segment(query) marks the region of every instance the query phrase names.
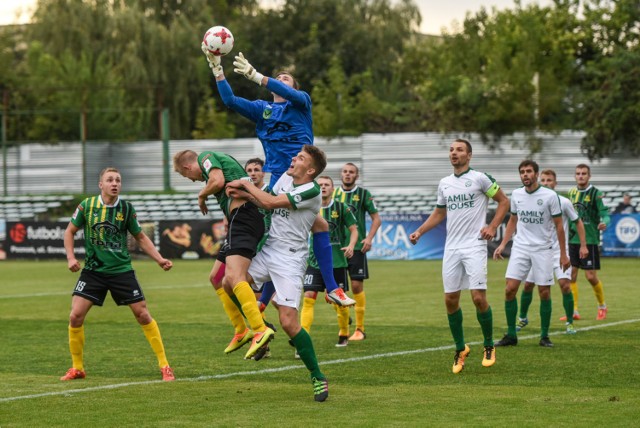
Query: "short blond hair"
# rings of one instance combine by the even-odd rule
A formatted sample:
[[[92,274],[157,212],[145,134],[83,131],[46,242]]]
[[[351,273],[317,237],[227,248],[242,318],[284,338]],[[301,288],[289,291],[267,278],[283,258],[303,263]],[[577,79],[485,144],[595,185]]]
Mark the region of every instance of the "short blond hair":
[[[121,175],[120,171],[117,168],[113,167],[106,167],[100,172],[99,177],[99,181],[101,181],[104,175],[105,174],[109,172],[114,172]]]
[[[180,172],[185,164],[190,164],[197,160],[198,155],[195,151],[191,150],[183,150],[176,153],[173,158],[173,163],[174,171]]]

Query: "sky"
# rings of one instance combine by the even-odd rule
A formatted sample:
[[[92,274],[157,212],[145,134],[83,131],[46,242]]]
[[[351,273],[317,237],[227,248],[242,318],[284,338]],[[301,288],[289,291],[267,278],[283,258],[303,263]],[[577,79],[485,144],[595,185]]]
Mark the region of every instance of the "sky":
[[[461,24],[465,18],[466,12],[470,11],[475,13],[483,6],[489,10],[494,6],[499,10],[510,8],[514,8],[514,0],[414,0],[420,9],[423,22],[422,21],[421,32],[428,34],[440,34],[443,27],[446,27],[451,33],[453,20]],[[23,13],[36,4],[36,0],[0,0],[0,25],[28,22],[30,13]],[[542,5],[547,5],[551,4],[551,0],[522,0],[522,6],[535,3]],[[24,12],[16,19],[16,11],[21,10]]]

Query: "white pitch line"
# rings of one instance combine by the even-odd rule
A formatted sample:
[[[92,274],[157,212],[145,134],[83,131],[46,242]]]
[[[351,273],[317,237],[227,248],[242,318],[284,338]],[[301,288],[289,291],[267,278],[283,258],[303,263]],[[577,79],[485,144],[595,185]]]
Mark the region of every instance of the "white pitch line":
[[[117,389],[132,386],[137,386],[164,383],[161,379],[160,380],[147,381],[131,382],[76,389],[43,393],[12,397],[0,398],[0,403],[21,400],[55,396],[65,396],[77,393]],[[178,378],[173,382],[195,382],[220,379],[243,376],[250,376],[287,371],[305,368],[304,364],[297,364],[280,367],[229,373],[214,375],[206,375],[190,378]],[[436,347],[412,350],[383,353],[365,356],[324,361],[321,362],[321,366],[364,361],[374,359],[394,357],[420,353],[440,351],[453,349],[455,345],[448,345]],[[587,331],[619,325],[640,322],[640,318],[621,321],[603,324],[599,324],[578,329],[576,331]],[[530,339],[539,338],[538,334],[532,334],[518,337],[519,341]],[[564,334],[563,331],[549,333],[550,336]],[[484,342],[479,341],[467,343],[470,345],[479,345]]]
[[[40,297],[46,297],[62,295],[69,295],[73,292],[73,288],[71,288],[67,291],[59,292],[33,293],[29,294],[22,294],[8,295],[0,296],[0,300],[5,299],[23,298]],[[180,285],[158,286],[146,286],[142,288],[145,290],[164,290],[188,288],[206,288],[210,285],[204,284],[193,284],[191,285]]]

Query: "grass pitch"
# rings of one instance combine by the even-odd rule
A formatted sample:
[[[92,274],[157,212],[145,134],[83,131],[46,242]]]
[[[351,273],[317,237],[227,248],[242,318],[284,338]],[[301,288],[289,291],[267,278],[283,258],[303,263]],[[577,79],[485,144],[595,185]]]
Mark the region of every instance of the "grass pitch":
[[[497,350],[497,363],[491,368],[481,367],[482,337],[469,294],[464,292],[461,303],[464,314],[465,336],[473,351],[460,375],[450,373],[454,352],[443,301],[439,261],[371,262],[371,279],[364,283],[367,295],[366,340],[336,349],[337,329],[334,311],[319,298],[311,333],[321,365],[330,382],[330,396],[326,403],[315,403],[307,369],[296,359],[281,329],[271,345],[273,357],[259,362],[243,360],[244,349],[227,356],[222,353],[233,332],[207,279],[210,262],[178,261],[171,272],[163,272],[151,261],[134,261],[151,313],[159,323],[169,360],[179,380],[163,384],[153,353],[128,308],[116,307],[109,297],[103,308],[94,307],[87,316],[85,356],[86,379],[69,382],[58,381],[70,365],[67,337],[70,294],[78,275],[67,272],[65,262],[1,262],[0,272],[0,426],[138,426],[161,427],[228,426],[426,426],[635,426],[640,416],[640,377],[637,370],[640,318],[637,279],[640,273],[638,259],[604,259],[600,274],[610,311],[607,321],[596,322],[596,300],[582,273],[579,280],[581,321],[577,321],[578,335],[564,336],[560,290],[554,285],[551,337],[555,348],[538,347],[539,320],[537,295],[529,312],[530,325],[521,332],[518,347]],[[503,300],[505,262],[489,261],[489,296],[494,315],[494,339],[499,339],[506,330]],[[268,308],[268,320],[276,322],[276,312]]]

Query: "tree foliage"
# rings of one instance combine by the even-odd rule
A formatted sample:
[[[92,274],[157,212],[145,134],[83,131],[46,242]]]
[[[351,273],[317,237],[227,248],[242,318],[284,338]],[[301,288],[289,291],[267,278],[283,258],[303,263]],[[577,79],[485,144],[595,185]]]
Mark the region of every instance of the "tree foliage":
[[[436,37],[418,34],[421,17],[413,0],[284,0],[267,9],[257,0],[39,0],[31,25],[0,29],[0,86],[8,112],[8,136],[10,140],[74,140],[80,137],[80,117],[84,118],[87,139],[155,139],[159,137],[158,116],[163,107],[170,110],[172,138],[218,138],[254,136],[254,127],[238,114],[228,112],[219,100],[214,80],[198,47],[203,33],[212,25],[226,25],[234,33],[236,44],[233,54],[221,60],[236,96],[270,99],[270,93],[232,72],[232,56],[240,51],[265,75],[284,68],[293,73],[314,102],[314,134],[329,137],[375,132],[428,131],[478,133],[491,145],[518,131],[528,134],[534,151],[538,131],[554,132],[566,129],[585,130],[584,149],[594,159],[619,151],[640,155],[639,96],[640,9],[637,0],[555,0],[548,6],[514,4],[511,9],[470,11],[461,26]]]

